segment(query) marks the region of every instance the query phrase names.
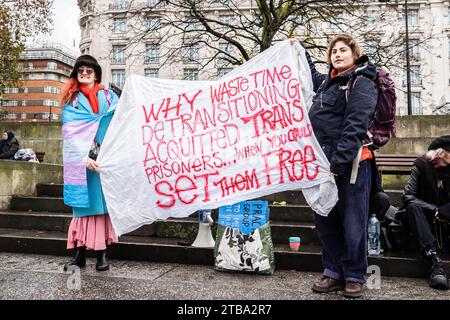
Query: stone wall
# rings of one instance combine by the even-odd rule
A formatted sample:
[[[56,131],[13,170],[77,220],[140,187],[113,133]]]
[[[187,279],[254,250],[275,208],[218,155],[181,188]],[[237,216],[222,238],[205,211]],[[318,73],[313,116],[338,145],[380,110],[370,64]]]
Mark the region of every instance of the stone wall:
[[[406,116],[397,118],[397,138],[392,138],[387,145],[382,148],[381,152],[387,154],[423,154],[432,140],[437,137],[450,134],[450,115],[438,115],[436,116]]]
[[[63,184],[63,169],[62,165],[49,164],[20,161],[6,160],[0,160],[0,210],[8,210],[10,201],[12,195],[16,195],[31,196],[35,195],[36,185],[39,183],[48,183]]]
[[[37,152],[45,152],[44,163],[62,164],[62,145],[61,126],[61,122],[49,123],[10,123],[0,122],[0,127],[1,133],[12,129],[20,143],[20,148],[30,148]]]
[[[431,141],[436,137],[450,133],[450,115],[440,115],[436,116],[405,116],[397,118],[397,138],[393,138],[380,152],[384,153],[413,154],[419,154],[424,153]],[[44,151],[46,154],[44,159],[44,163],[62,164],[62,147],[61,126],[61,122],[51,123],[10,123],[0,122],[0,130],[3,132],[7,130],[13,130],[16,134],[20,142],[21,148],[31,148],[35,151]]]

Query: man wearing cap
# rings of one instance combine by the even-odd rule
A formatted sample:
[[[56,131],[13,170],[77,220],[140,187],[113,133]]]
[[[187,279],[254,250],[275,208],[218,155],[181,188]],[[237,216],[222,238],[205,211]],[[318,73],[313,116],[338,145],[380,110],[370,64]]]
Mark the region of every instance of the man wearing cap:
[[[437,240],[435,236],[432,232],[433,219],[450,220],[450,134],[436,139],[429,145],[427,154],[416,159],[408,183],[405,187],[402,195],[402,199],[406,208],[406,216],[411,232],[426,260],[431,265],[430,274],[430,287],[444,290],[448,290],[449,286],[447,273],[437,253]]]

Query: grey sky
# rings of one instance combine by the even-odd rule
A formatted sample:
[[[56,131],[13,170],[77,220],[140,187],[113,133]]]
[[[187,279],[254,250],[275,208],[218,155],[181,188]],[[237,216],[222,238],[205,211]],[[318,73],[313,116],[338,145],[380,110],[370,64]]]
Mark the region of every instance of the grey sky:
[[[80,11],[76,0],[54,0],[53,16],[54,22],[53,30],[50,36],[40,37],[38,39],[34,39],[28,42],[35,43],[42,41],[54,42],[61,44],[79,53],[79,43],[81,34],[78,22]]]

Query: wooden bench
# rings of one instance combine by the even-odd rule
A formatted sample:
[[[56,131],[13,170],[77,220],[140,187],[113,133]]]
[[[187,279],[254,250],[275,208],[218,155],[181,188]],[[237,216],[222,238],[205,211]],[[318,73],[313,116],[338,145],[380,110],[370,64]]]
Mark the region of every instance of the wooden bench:
[[[400,154],[376,154],[376,163],[379,170],[381,174],[404,175],[409,175],[416,159],[420,155]]]
[[[41,164],[44,160],[45,152],[35,152],[36,157],[39,161]]]

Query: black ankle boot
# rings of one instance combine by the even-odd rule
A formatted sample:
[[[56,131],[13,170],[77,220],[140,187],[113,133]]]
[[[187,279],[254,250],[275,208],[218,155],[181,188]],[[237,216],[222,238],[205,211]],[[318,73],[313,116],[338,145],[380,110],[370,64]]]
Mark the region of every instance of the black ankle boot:
[[[73,259],[64,265],[64,271],[67,271],[70,266],[77,266],[80,268],[84,267],[86,263],[85,252],[86,248],[84,247],[77,247],[74,251],[75,253]]]
[[[443,290],[449,290],[449,283],[447,273],[442,263],[435,250],[431,249],[426,251],[425,255],[431,267],[429,284],[431,288]]]
[[[106,256],[106,250],[100,250],[102,251],[97,251],[97,257],[96,270],[99,271],[105,271],[109,269],[109,264],[108,260]]]

